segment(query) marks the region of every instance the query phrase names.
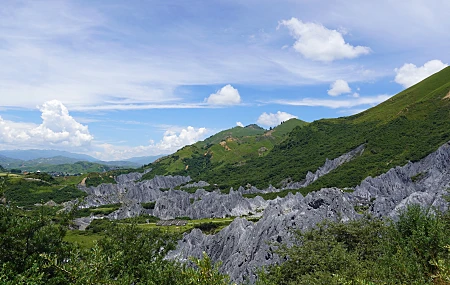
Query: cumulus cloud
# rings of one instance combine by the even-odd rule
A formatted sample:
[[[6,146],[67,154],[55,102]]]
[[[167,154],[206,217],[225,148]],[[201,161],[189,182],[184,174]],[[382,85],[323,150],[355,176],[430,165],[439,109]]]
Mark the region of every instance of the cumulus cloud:
[[[133,157],[166,154],[172,153],[183,147],[183,146],[190,145],[205,138],[208,133],[207,128],[196,128],[189,126],[178,131],[171,130],[167,130],[160,142],[156,143],[154,141],[150,141],[148,145],[144,145],[132,147],[128,146],[120,146],[109,144],[101,144],[97,146],[98,150],[92,154],[102,160],[118,160]]]
[[[306,58],[319,61],[328,62],[339,59],[349,58],[349,59],[358,57],[358,56],[370,53],[370,48],[362,46],[353,46],[345,42],[342,32],[328,29],[322,25],[309,22],[304,22],[294,17],[289,20],[284,20],[280,21],[279,26],[286,26],[290,31],[292,35],[296,40],[293,46],[294,49],[302,54]]]
[[[228,84],[215,93],[210,95],[206,100],[207,103],[211,105],[235,105],[240,104],[241,100],[240,94],[239,94],[238,90],[233,87],[229,84]]]
[[[402,85],[403,87],[407,88],[419,82],[437,72],[448,66],[448,65],[439,60],[432,60],[427,62],[422,66],[418,67],[411,63],[404,64],[402,67],[395,69],[396,75],[395,82]]]
[[[43,147],[54,146],[61,146],[76,147],[89,145],[93,138],[88,129],[88,127],[79,123],[70,115],[68,109],[59,101],[53,100],[45,103],[42,106],[38,107],[41,112],[42,123],[38,125],[26,123],[19,123],[5,120],[0,117],[0,143],[5,144],[12,144],[18,146],[39,146]]]
[[[257,123],[263,126],[265,126],[270,127],[279,125],[281,122],[286,121],[293,118],[297,118],[297,116],[284,112],[279,111],[276,113],[267,113],[265,112],[260,115],[257,121]]]
[[[236,125],[240,127],[244,127],[243,123],[238,121],[237,123],[236,121]]]
[[[349,93],[351,92],[351,89],[348,84],[345,80],[341,80],[339,79],[330,85],[330,89],[328,91],[328,95],[333,96],[338,96],[342,94]]]
[[[207,132],[206,128],[196,128],[189,126],[185,129],[183,129],[178,133],[174,131],[166,131],[163,138],[160,143],[156,145],[158,149],[170,151],[174,151],[186,145],[192,144],[198,141],[204,137]]]

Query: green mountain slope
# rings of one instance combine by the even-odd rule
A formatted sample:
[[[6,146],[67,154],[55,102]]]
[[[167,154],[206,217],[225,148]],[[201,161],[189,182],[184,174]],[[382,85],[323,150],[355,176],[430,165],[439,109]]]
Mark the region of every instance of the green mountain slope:
[[[244,127],[235,127],[231,129],[220,132],[210,137],[205,140],[183,148],[171,155],[164,157],[149,165],[154,170],[144,176],[143,179],[149,179],[157,175],[190,175],[193,177],[197,177],[207,169],[217,171],[227,166],[236,166],[244,165],[247,161],[264,157],[278,144],[287,137],[287,133],[291,131],[296,127],[302,127],[308,123],[296,119],[292,119],[285,122],[272,130],[268,131],[256,125],[251,125]]]
[[[210,137],[199,143],[199,145],[212,144],[216,144],[230,137],[236,138],[240,138],[250,136],[260,135],[264,133],[265,133],[266,130],[257,125],[253,124],[245,127],[241,127],[239,126],[226,130],[220,132]]]
[[[202,179],[220,185],[222,189],[249,184],[264,188],[270,184],[278,186],[283,179],[289,177],[296,181],[301,181],[308,171],[314,171],[324,163],[326,158],[333,159],[353,149],[362,144],[366,144],[366,149],[362,155],[321,178],[306,189],[308,191],[316,190],[322,187],[349,187],[357,185],[368,176],[376,176],[395,166],[403,165],[409,161],[417,161],[433,151],[450,139],[450,66],[375,107],[354,116],[319,120],[292,131],[285,140],[275,144],[272,150],[262,157],[252,157],[241,164],[227,164],[217,168],[211,156],[205,154],[203,158],[198,158],[196,172],[187,170],[177,172],[181,174],[188,174],[196,180]],[[153,165],[158,169],[161,165],[157,163]]]

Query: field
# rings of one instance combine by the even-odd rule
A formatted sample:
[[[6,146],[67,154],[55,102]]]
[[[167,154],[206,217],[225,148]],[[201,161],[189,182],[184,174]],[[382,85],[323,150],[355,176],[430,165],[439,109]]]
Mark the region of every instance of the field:
[[[161,230],[162,232],[180,234],[190,231],[195,228],[199,228],[206,234],[213,234],[218,232],[230,224],[235,218],[231,217],[229,218],[199,219],[197,220],[186,220],[187,224],[184,226],[158,226],[155,222],[145,223],[134,223],[138,228],[146,230]],[[78,243],[81,247],[90,248],[93,246],[95,241],[98,241],[104,237],[103,231],[109,224],[113,223],[106,220],[95,220],[99,221],[98,225],[94,225],[95,223],[85,231],[73,230],[67,231],[66,235],[64,238],[65,241],[73,243]],[[116,221],[117,225],[130,225],[133,223],[125,223],[122,221]],[[137,217],[130,220],[141,221],[146,217]],[[255,221],[258,219],[248,219],[251,221]]]

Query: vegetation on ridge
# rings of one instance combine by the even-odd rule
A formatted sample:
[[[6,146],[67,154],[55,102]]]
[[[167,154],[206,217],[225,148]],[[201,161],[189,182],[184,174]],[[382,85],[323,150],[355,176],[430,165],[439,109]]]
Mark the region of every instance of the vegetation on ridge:
[[[142,229],[135,225],[100,223],[95,227],[101,229],[101,238],[82,248],[76,243],[64,242],[68,225],[68,217],[57,215],[44,207],[34,211],[24,211],[8,205],[0,204],[0,283],[5,284],[148,284],[230,284],[228,277],[219,273],[217,265],[213,265],[208,256],[204,255],[202,259],[190,259],[197,267],[189,268],[177,262],[163,259],[167,252],[173,248],[178,237],[176,232]],[[277,251],[285,261],[268,267],[259,273],[257,285],[286,284],[448,284],[450,280],[450,221],[449,214],[432,214],[418,207],[411,207],[401,215],[398,222],[386,222],[368,217],[357,221],[346,222],[326,222],[304,233],[296,232],[292,246],[281,246]]]
[[[294,128],[287,138],[276,143],[271,151],[260,157],[251,157],[243,163],[227,163],[215,161],[210,153],[195,145],[184,148],[176,153],[150,165],[156,170],[153,174],[172,174],[189,175],[195,180],[204,180],[217,185],[222,189],[250,184],[264,189],[270,184],[280,187],[280,182],[287,178],[297,181],[303,180],[308,171],[313,172],[325,163],[326,158],[333,159],[363,144],[367,145],[364,153],[329,174],[322,177],[305,190],[312,191],[325,187],[350,187],[355,186],[368,176],[377,176],[396,166],[403,165],[410,161],[417,161],[434,151],[441,145],[450,140],[450,99],[443,99],[450,91],[450,66],[382,103],[375,107],[353,116],[333,119],[322,119],[300,127]],[[196,149],[183,157],[182,154],[189,148]],[[180,163],[179,168],[173,166]]]
[[[157,175],[189,175],[195,179],[199,178],[204,172],[213,171],[219,172],[227,167],[238,167],[244,165],[249,161],[256,160],[265,156],[278,144],[286,138],[288,133],[297,127],[302,127],[308,124],[303,121],[295,119],[291,119],[271,130],[265,130],[256,125],[250,125],[244,128],[237,127],[217,133],[203,141],[184,147],[173,154],[160,159],[147,166],[152,168],[152,171],[145,175],[142,179],[150,179]]]
[[[416,206],[411,206],[408,210],[402,213],[397,223],[384,221],[367,217],[363,219],[346,223],[337,223],[325,222],[315,228],[305,232],[296,231],[293,245],[289,247],[284,245],[279,248],[278,253],[287,260],[280,264],[270,266],[260,273],[257,285],[320,284],[355,284],[359,285],[374,284],[450,284],[450,278],[450,218],[449,213],[436,215]]]

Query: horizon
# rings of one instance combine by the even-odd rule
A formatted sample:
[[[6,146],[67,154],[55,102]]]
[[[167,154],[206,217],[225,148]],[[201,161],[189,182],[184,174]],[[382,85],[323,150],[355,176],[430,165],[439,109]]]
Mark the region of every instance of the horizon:
[[[146,3],[112,1],[96,3],[85,1],[5,2],[0,12],[0,63],[4,68],[0,72],[0,150],[38,149],[57,150],[89,155],[102,161],[117,161],[134,157],[166,155],[229,128],[257,124],[267,130],[291,118],[311,122],[319,119],[349,116],[372,107],[448,66],[450,42],[450,20],[445,12],[450,10],[450,2],[442,0],[407,2],[376,1],[376,5],[355,0],[342,2],[331,1],[313,2],[303,0],[294,3],[290,1],[238,1],[182,2],[150,1]]]

